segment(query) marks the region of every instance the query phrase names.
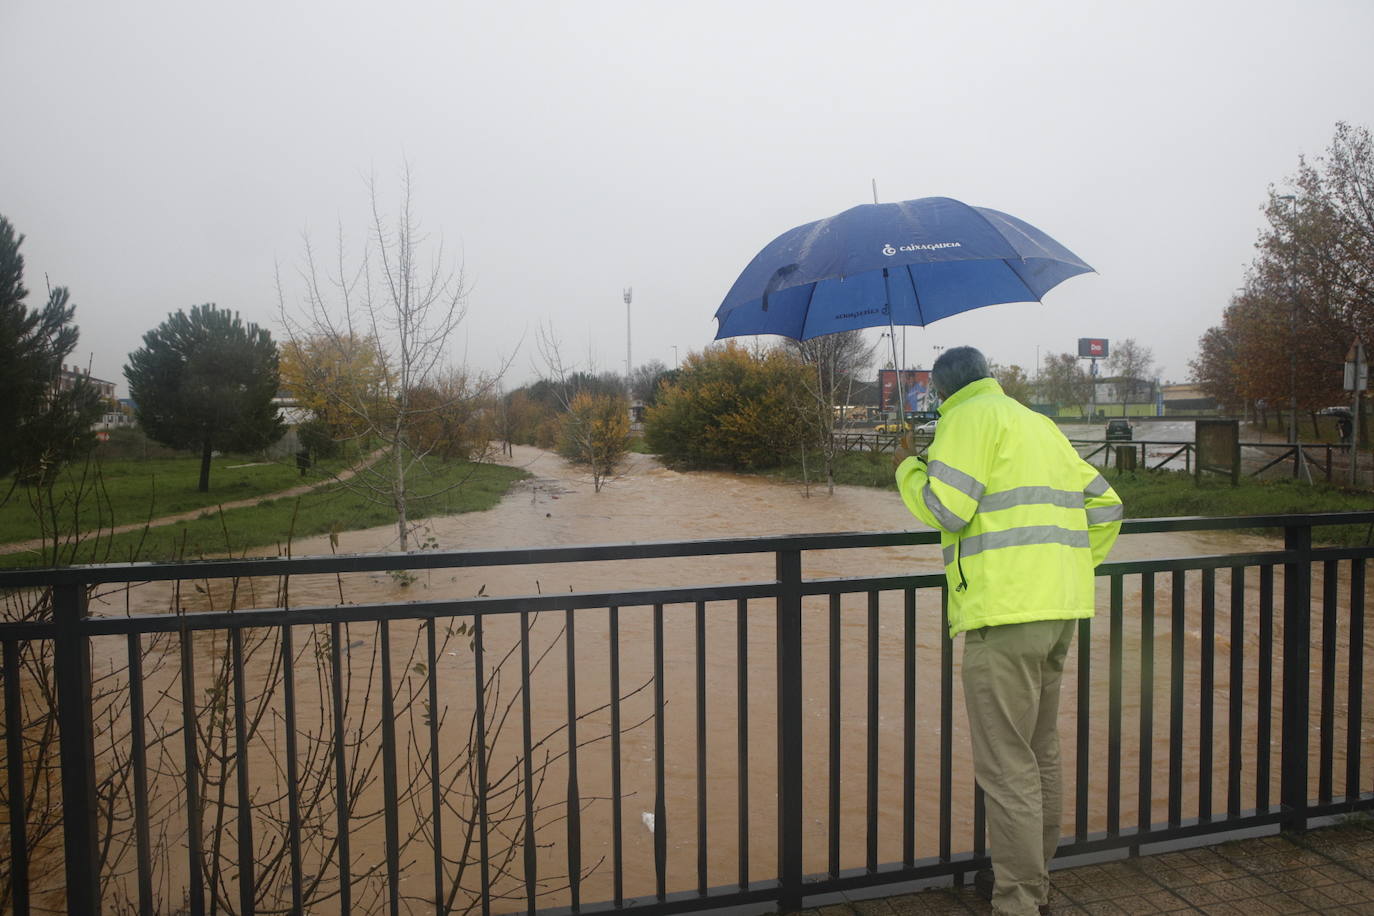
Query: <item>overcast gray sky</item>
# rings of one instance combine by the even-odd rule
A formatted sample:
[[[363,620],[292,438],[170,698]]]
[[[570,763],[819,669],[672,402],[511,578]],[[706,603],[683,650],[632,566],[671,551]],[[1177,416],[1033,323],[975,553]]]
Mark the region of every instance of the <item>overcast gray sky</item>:
[[[620,372],[625,362],[624,287],[633,286],[633,362],[698,351],[714,337],[713,311],[751,256],[783,230],[871,200],[873,178],[883,201],[942,195],[1015,214],[1051,234],[1098,270],[1051,290],[1044,304],[990,306],[907,333],[907,364],[930,365],[934,346],[976,343],[995,361],[1034,367],[1038,351],[1072,351],[1079,336],[1132,337],[1152,348],[1165,378],[1184,381],[1201,332],[1215,323],[1251,257],[1267,188],[1325,149],[1337,120],[1374,125],[1374,79],[1368,66],[1374,7],[1369,1],[1140,3],[814,2],[243,2],[232,4],[10,0],[0,3],[0,78],[7,90],[0,155],[0,209],[24,235],[32,306],[47,275],[71,289],[81,330],[79,361],[126,392],[121,368],[143,334],[175,310],[211,300],[277,331],[274,263],[289,271],[300,261],[302,231],[327,248],[340,222],[356,248],[366,239],[366,173],[377,173],[384,205],[393,204],[402,160],[413,167],[416,205],[428,231],[462,253],[473,292],[454,359],[488,370],[517,350],[507,387],[534,376],[536,329],[550,324],[570,358]]]

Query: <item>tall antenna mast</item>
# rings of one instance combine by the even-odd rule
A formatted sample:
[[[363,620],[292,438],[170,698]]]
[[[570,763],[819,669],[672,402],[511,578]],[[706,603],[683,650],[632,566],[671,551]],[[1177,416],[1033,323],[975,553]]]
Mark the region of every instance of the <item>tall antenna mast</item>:
[[[627,394],[631,394],[631,373],[632,369],[631,350],[631,315],[632,287],[626,287],[623,292],[623,298],[626,305],[626,321],[627,325],[626,348],[626,384]]]

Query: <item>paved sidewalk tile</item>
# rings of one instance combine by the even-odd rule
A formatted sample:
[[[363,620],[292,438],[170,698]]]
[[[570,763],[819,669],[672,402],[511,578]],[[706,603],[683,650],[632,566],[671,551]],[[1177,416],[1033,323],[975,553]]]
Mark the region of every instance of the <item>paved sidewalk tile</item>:
[[[1180,851],[1052,871],[1051,911],[1058,916],[1085,914],[1207,914],[1211,916],[1268,916],[1272,914],[1374,914],[1374,820],[1359,819],[1301,834],[1281,834]],[[978,897],[971,887],[945,886],[888,898],[860,900],[807,911],[807,916],[922,916],[934,914],[989,914],[989,904]]]

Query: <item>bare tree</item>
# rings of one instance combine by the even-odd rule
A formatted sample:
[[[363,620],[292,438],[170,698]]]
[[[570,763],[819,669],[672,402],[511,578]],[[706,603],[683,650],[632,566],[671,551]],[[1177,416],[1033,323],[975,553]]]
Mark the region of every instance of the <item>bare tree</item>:
[[[633,398],[651,407],[656,401],[658,390],[663,380],[673,378],[676,371],[668,369],[660,360],[654,359],[634,368],[630,376],[630,390]]]
[[[1116,389],[1120,403],[1124,406],[1130,398],[1136,395],[1142,390],[1147,391],[1156,371],[1152,350],[1132,338],[1117,341],[1112,352],[1105,362],[1107,369],[1118,377]]]
[[[306,235],[303,262],[299,272],[303,287],[297,305],[288,306],[279,271],[277,285],[281,320],[293,348],[321,363],[315,376],[317,391],[366,445],[380,448],[378,460],[368,463],[346,484],[394,510],[400,550],[408,550],[412,528],[408,520],[407,500],[430,498],[459,484],[423,487],[415,475],[440,444],[424,436],[424,429],[445,426],[431,422],[437,414],[475,414],[474,405],[493,394],[502,372],[482,376],[454,371],[450,363],[450,339],[466,317],[468,289],[462,261],[448,263],[442,238],[431,247],[413,208],[413,181],[408,163],[402,169],[399,208],[395,217],[384,216],[375,179],[367,181],[371,206],[370,243],[356,260],[350,259],[341,226],[332,265],[324,267]],[[340,377],[339,367],[368,365],[367,384]],[[376,347],[367,360],[359,360],[359,346]],[[462,385],[446,384],[460,378]]]
[[[1018,365],[1006,365],[994,364],[991,368],[994,377],[1007,395],[1025,405],[1029,406],[1033,396],[1033,384],[1024,369]]]
[[[1077,357],[1070,353],[1050,354],[1044,362],[1039,378],[1040,396],[1045,401],[1059,407],[1072,405],[1078,407],[1081,413],[1090,397],[1093,380],[1083,370]]]
[[[853,330],[800,341],[788,341],[788,345],[796,352],[811,371],[806,374],[805,390],[798,393],[803,402],[802,415],[820,443],[825,469],[828,492],[833,494],[835,457],[838,451],[834,433],[837,420],[837,407],[849,403],[856,377],[871,367],[876,345],[868,342],[861,330]]]

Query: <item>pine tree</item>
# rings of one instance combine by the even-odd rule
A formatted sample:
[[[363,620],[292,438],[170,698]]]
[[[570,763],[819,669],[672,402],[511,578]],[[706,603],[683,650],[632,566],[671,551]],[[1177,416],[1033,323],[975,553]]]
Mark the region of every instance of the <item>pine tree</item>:
[[[19,250],[24,239],[6,218],[0,215],[0,431],[0,479],[15,473],[17,482],[47,483],[64,463],[87,453],[96,443],[91,428],[103,410],[98,391],[83,379],[63,390],[59,384],[63,364],[78,342],[78,329],[72,322],[75,310],[66,287],[52,288],[42,309],[30,310],[25,304],[28,292],[23,283],[24,259]]]
[[[286,429],[273,402],[278,388],[278,350],[268,331],[210,303],[171,314],[164,323],[144,335],[144,346],[130,355],[125,371],[139,423],[151,439],[173,448],[198,450],[202,456],[198,490],[208,492],[211,456],[214,450],[245,451],[264,447],[280,438]]]

